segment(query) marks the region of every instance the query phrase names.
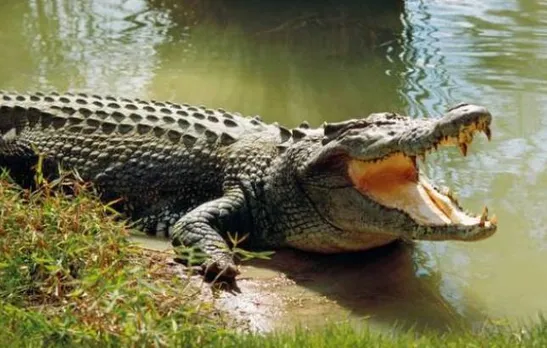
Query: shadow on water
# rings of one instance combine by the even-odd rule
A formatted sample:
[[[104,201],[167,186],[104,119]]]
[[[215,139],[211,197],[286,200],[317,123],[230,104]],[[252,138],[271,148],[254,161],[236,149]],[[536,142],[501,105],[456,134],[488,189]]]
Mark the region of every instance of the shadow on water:
[[[340,57],[354,56],[394,39],[394,34],[402,30],[402,23],[399,17],[404,10],[404,2],[399,0],[383,1],[340,1],[324,0],[308,2],[263,0],[259,1],[209,1],[195,0],[182,3],[176,0],[147,0],[151,7],[168,10],[170,17],[175,23],[170,34],[176,38],[181,28],[186,30],[205,25],[211,25],[224,29],[236,26],[246,34],[259,40],[285,41],[286,43],[294,45],[294,49],[304,50],[313,45],[327,49],[336,49],[330,53]]]
[[[168,73],[156,74],[153,91],[173,99],[189,98],[191,102],[217,105],[247,113],[260,113],[266,120],[285,122],[291,127],[306,119],[313,124],[366,115],[371,112],[404,109],[403,100],[398,94],[402,64],[398,59],[403,28],[401,18],[404,8],[402,1],[375,2],[349,1],[321,1],[307,2],[285,1],[190,1],[183,4],[173,0],[147,0],[152,8],[166,10],[173,23],[167,33],[170,38],[168,42],[156,46],[159,55],[165,61],[172,61],[175,55],[187,63],[171,67]]]
[[[391,330],[395,324],[397,328],[421,330],[454,331],[471,328],[476,324],[482,325],[487,318],[478,308],[468,305],[463,313],[452,305],[443,297],[440,289],[441,275],[437,270],[429,269],[425,272],[428,256],[413,246],[403,243],[394,244],[367,252],[335,255],[324,255],[301,252],[294,250],[280,250],[269,260],[254,260],[244,265],[242,279],[239,283],[241,293],[229,296],[233,308],[237,306],[238,296],[242,297],[245,303],[246,292],[258,292],[258,300],[268,304],[267,295],[273,291],[283,299],[275,303],[269,303],[271,308],[265,307],[261,314],[266,314],[273,308],[271,322],[262,323],[263,327],[291,328],[298,324],[308,326],[324,324],[325,320],[348,320],[358,326],[364,319],[373,327]],[[265,284],[270,283],[273,287],[257,288],[248,285],[257,279]],[[280,275],[291,281],[276,287],[274,279]],[[276,319],[274,314],[283,311],[282,317]]]

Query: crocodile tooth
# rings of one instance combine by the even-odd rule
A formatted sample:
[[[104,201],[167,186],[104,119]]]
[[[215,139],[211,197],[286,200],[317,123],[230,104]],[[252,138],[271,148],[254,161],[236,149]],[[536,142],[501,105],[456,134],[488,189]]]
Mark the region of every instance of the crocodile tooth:
[[[308,121],[303,121],[299,126],[299,128],[308,129],[310,128],[310,125]]]
[[[453,191],[448,187],[445,187],[444,190],[444,194],[452,200],[452,201],[456,201],[457,200],[455,196]]]
[[[461,152],[463,156],[467,156],[467,149],[468,147],[466,143],[460,143],[459,146],[460,152]]]
[[[492,135],[490,127],[486,126],[484,129],[484,132],[487,137],[488,141],[492,141],[491,140]]]
[[[485,205],[484,207],[480,218],[479,226],[483,227],[488,219],[488,209]]]
[[[497,216],[495,215],[493,215],[489,221],[492,223],[490,224],[497,225],[498,221]]]

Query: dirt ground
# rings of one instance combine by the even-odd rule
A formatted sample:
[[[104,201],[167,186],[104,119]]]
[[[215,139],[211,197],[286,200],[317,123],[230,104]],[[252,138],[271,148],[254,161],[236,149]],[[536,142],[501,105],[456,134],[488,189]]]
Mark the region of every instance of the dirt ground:
[[[425,276],[416,271],[417,258],[413,246],[397,244],[369,252],[340,255],[320,255],[288,250],[277,251],[270,260],[255,260],[242,264],[235,286],[219,289],[206,282],[198,275],[189,276],[187,268],[173,261],[174,255],[167,242],[146,243],[146,248],[163,257],[168,271],[190,279],[199,290],[204,301],[212,301],[216,308],[253,331],[264,332],[275,330],[289,330],[297,326],[312,328],[330,322],[348,321],[354,326],[359,327],[364,325],[377,330],[392,330],[394,326],[398,328],[430,329],[442,331],[471,326],[486,319],[478,309],[469,311],[464,316],[444,298],[439,285],[439,275],[433,272]]]

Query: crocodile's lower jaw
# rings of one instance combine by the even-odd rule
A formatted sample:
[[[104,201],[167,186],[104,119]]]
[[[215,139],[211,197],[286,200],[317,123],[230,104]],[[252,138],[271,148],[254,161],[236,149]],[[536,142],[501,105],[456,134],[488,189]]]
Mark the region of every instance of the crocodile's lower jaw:
[[[487,210],[480,216],[472,216],[462,210],[449,192],[441,193],[430,184],[425,176],[419,175],[415,157],[410,157],[399,153],[387,157],[379,161],[365,161],[350,159],[348,165],[348,173],[356,188],[363,194],[388,209],[395,209],[406,212],[417,224],[424,226],[435,226],[452,225],[490,227],[491,224],[496,224],[495,216],[488,221]]]
[[[397,236],[387,234],[367,233],[355,233],[352,231],[337,231],[337,234],[331,234],[319,233],[303,235],[296,235],[288,236],[286,240],[287,244],[293,248],[305,251],[328,254],[348,252],[352,252],[368,250],[390,244],[399,239]]]

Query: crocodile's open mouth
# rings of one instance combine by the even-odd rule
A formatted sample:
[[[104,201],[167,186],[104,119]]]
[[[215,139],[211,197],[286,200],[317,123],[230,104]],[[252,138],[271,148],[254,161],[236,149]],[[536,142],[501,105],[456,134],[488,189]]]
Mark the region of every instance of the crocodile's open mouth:
[[[488,209],[485,207],[481,215],[472,215],[462,209],[454,196],[448,188],[440,189],[431,184],[425,176],[419,172],[416,156],[409,156],[399,152],[375,161],[364,161],[356,159],[350,159],[348,165],[348,173],[355,187],[364,195],[368,196],[378,203],[386,207],[403,211],[411,217],[416,223],[426,226],[458,225],[463,226],[476,226],[487,229],[494,228],[497,224],[496,216],[488,217]],[[467,153],[467,148],[473,137],[473,132],[482,129],[490,139],[490,132],[488,128],[484,129],[474,127],[462,130],[458,138],[445,138],[441,140],[431,149],[427,149],[421,156],[425,161],[425,153],[432,151],[439,145],[458,145],[464,157]]]

